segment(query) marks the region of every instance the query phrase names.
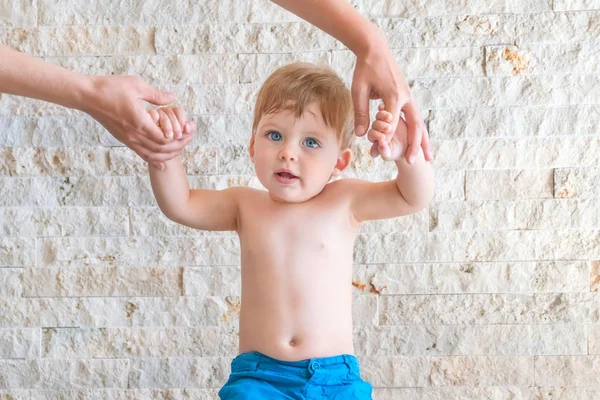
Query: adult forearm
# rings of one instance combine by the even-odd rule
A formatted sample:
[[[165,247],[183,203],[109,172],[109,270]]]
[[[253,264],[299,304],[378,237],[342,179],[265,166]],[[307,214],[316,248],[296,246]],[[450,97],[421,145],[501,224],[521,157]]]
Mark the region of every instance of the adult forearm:
[[[180,215],[185,213],[189,203],[190,194],[188,178],[180,157],[176,157],[173,159],[165,162],[165,169],[161,171],[156,167],[149,165],[149,169],[150,179],[154,195],[158,205],[163,213],[169,218],[178,222]]]
[[[365,18],[346,0],[272,0],[272,1],[339,40],[357,55],[364,54],[377,43],[386,43],[380,31],[375,25]]]
[[[419,151],[413,164],[409,164],[404,158],[396,162],[398,170],[398,175],[396,183],[400,192],[406,201],[411,205],[420,209],[426,207],[432,200],[434,193],[434,173],[430,162],[426,161],[422,151]]]
[[[81,109],[85,101],[85,97],[92,85],[91,79],[85,75],[73,72],[38,59],[33,58],[4,46],[0,45],[0,92],[32,98],[54,103],[71,108]]]

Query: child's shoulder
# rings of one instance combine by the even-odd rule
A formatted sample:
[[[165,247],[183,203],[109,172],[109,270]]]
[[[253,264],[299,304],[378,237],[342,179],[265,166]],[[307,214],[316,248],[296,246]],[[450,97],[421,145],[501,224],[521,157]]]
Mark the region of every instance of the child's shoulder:
[[[370,182],[365,180],[353,178],[344,178],[328,183],[323,192],[323,194],[336,197],[341,200],[344,199],[349,199],[353,197],[357,192],[360,189],[366,185],[370,184]]]
[[[343,193],[348,194],[352,191],[355,190],[363,185],[369,184],[370,182],[362,179],[352,178],[342,178],[327,184],[326,187],[329,191],[342,194]]]

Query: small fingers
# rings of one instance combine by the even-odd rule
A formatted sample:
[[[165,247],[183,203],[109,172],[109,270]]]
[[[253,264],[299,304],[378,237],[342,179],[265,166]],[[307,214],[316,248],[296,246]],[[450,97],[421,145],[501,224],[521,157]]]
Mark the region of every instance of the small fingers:
[[[367,135],[368,140],[372,143],[377,142],[375,141],[384,140],[385,142],[385,133],[375,129],[370,129]]]
[[[380,120],[389,123],[392,121],[393,117],[393,115],[389,112],[384,110],[380,110],[376,115],[376,120]]]
[[[380,132],[386,135],[388,135],[391,133],[393,133],[390,124],[384,121],[378,120],[377,120],[373,122],[372,129]]]
[[[165,111],[169,118],[175,139],[177,139],[181,138],[182,131],[182,127],[177,116],[174,111],[173,108],[166,108]]]
[[[160,118],[159,114],[157,110],[150,110],[148,113],[152,119],[157,125],[158,126]]]
[[[189,134],[191,134],[196,128],[196,124],[192,121],[187,121],[184,126],[184,133]]]
[[[173,136],[173,128],[170,119],[168,115],[165,111],[164,109],[159,109],[158,112],[160,116],[160,118],[159,123],[163,131],[163,132],[167,138],[172,138]]]

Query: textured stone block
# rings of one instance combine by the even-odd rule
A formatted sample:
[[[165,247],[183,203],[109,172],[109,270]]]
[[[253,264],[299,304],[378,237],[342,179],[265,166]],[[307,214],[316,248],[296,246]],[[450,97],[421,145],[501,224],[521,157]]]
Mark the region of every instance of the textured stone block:
[[[380,220],[375,220],[367,221],[361,224],[359,232],[362,233],[394,233],[414,231],[426,232],[429,231],[429,213],[427,209],[423,209],[414,214],[400,217]]]
[[[549,387],[537,387],[533,388],[532,395],[541,400],[552,400],[558,398],[566,400],[594,400],[600,396],[600,389],[587,387],[577,387],[551,386]]]
[[[26,266],[35,264],[36,260],[34,249],[36,245],[35,239],[19,238],[0,238],[0,267],[9,266]]]
[[[430,109],[451,108],[526,106],[536,105],[541,106],[585,104],[598,104],[597,92],[600,88],[600,82],[592,75],[574,75],[568,76],[552,75],[550,76],[532,76],[481,78],[418,79],[413,83],[412,92],[416,101],[422,108]]]
[[[206,296],[220,296],[218,297],[232,296],[241,297],[241,269],[237,266],[213,266],[209,267],[202,267],[188,268],[184,269],[182,278],[184,295],[205,297]]]
[[[112,148],[108,154],[111,175],[137,175],[148,176],[148,164],[134,152],[127,148]],[[184,151],[181,160],[186,168],[188,175],[216,174],[217,170],[217,150],[214,148],[202,148],[187,146]]]
[[[21,276],[22,268],[8,268],[0,268],[0,297],[21,297],[22,293],[22,289]]]
[[[435,178],[435,188],[434,201],[465,200],[465,171],[455,170],[434,170]]]
[[[596,0],[555,0],[553,3],[553,9],[556,11],[567,11],[590,10],[596,10],[600,9],[600,3]]]
[[[224,384],[229,374],[229,370],[230,358],[140,358],[131,361],[131,372],[129,380],[129,387],[134,388],[153,388],[176,387],[207,388],[218,388]]]
[[[527,386],[534,384],[534,363],[532,357],[464,357],[458,356],[456,357],[365,357],[361,359],[365,378],[377,386],[400,387],[451,386]]]
[[[445,0],[430,2],[411,1],[399,2],[392,0],[355,0],[356,6],[361,13],[374,17],[387,18],[391,17],[398,18],[408,18],[434,16],[457,15],[520,13],[530,13],[547,12],[552,11],[552,2],[549,0],[536,0],[528,2],[515,2],[508,0],[495,1],[491,2],[479,0],[463,0],[459,1]]]
[[[591,42],[578,42],[576,43],[544,44],[524,44],[520,46],[492,46],[486,47],[485,71],[487,76],[509,75],[566,74],[576,71],[580,74],[593,74],[599,72],[596,50],[596,44]]]
[[[51,58],[50,61],[69,69],[92,75],[138,75],[151,84],[161,87],[165,85],[230,84],[240,83],[240,75],[245,64],[243,59],[251,56],[232,54],[214,55],[210,54],[194,55],[174,55],[170,56],[134,55],[127,56],[81,57],[71,57]]]
[[[600,261],[592,261],[590,264],[590,291],[592,291],[596,292],[600,291]]]
[[[479,171],[466,171],[466,198],[469,200],[513,200],[519,198],[553,198],[553,170],[511,170],[483,171]]]
[[[37,22],[38,8],[37,1],[31,0],[13,0],[9,1],[4,1],[0,3],[0,27],[26,27],[35,26]]]
[[[476,46],[509,43],[515,40],[517,16],[508,14],[498,15],[466,15],[462,12],[457,16],[443,16],[402,19],[379,19],[375,21],[387,38],[390,48],[431,47],[445,47]]]
[[[102,358],[128,358],[151,357],[161,358],[182,357],[235,357],[237,350],[238,335],[229,329],[218,327],[206,327],[202,328],[109,328],[91,329],[69,328],[45,328],[43,334],[43,358],[57,359]]]
[[[6,116],[0,118],[0,147],[35,147],[39,148],[50,147],[94,147],[102,145],[121,145],[116,139],[98,123],[90,117],[81,113],[71,117],[42,117],[38,118]]]
[[[468,295],[448,295],[426,296],[413,295],[405,296],[382,296],[380,300],[380,325],[418,324],[439,324],[478,325],[501,324],[532,324],[537,321],[533,313],[536,299],[533,295],[507,294],[470,294]]]
[[[357,352],[365,356],[408,356],[412,357],[453,355],[454,356],[522,356],[545,355],[587,355],[586,327],[582,325],[495,325],[473,326],[447,325],[402,325],[391,327],[363,327],[355,330],[355,341],[357,345]]]
[[[171,90],[177,95],[178,101],[182,104],[188,105],[189,109],[187,111],[192,114],[243,114],[252,112],[255,102],[259,87],[254,84],[249,84],[245,85],[213,85],[193,86],[184,88],[176,87]]]
[[[600,198],[600,185],[597,184],[600,182],[600,169],[596,168],[560,168],[554,170],[554,195],[558,198],[579,198],[583,199]]]
[[[130,361],[121,359],[89,360],[50,360],[39,359],[35,360],[0,360],[0,380],[2,389],[18,389],[22,388],[43,389],[96,388],[126,388],[130,371]]]
[[[516,225],[515,216],[515,203],[503,201],[457,201],[455,202],[435,202],[430,205],[430,231],[476,230],[496,230],[515,229]]]
[[[378,318],[377,314],[378,304],[378,297],[370,295],[355,295],[353,298],[353,305],[352,314],[353,324],[355,327],[366,326],[373,326],[378,324]]]
[[[71,266],[154,266],[177,267],[187,265],[239,265],[239,246],[237,238],[232,236],[207,236],[194,238],[146,238],[142,237],[128,238],[64,238],[58,239],[48,238],[40,239],[38,245],[39,265],[56,267]]]
[[[539,14],[534,18],[526,14],[517,16],[515,21],[516,29],[516,44],[520,45],[523,43],[560,43],[596,41],[600,32],[600,14],[593,12],[558,12],[554,13],[545,13]]]
[[[205,23],[240,22],[248,22],[251,3],[239,3],[233,0],[205,0],[198,2],[191,2],[183,0],[170,0],[164,3],[156,2],[141,2],[107,3],[101,0],[85,1],[70,1],[66,4],[58,0],[41,0],[39,6],[39,25],[145,25],[188,24],[193,25]]]
[[[423,78],[460,77],[480,76],[484,75],[483,67],[483,52],[477,47],[459,47],[457,48],[427,48],[393,49],[392,53],[403,73],[409,78]],[[351,82],[356,59],[355,54],[348,50],[343,51],[332,51],[331,67],[347,82]]]
[[[506,387],[423,387],[401,388],[374,388],[374,398],[381,400],[416,399],[439,400],[480,399],[503,399],[526,400],[530,399],[535,388],[510,386]],[[576,400],[570,398],[568,400]]]
[[[0,359],[12,359],[37,358],[41,356],[40,346],[41,340],[41,329],[37,328],[27,328],[23,329],[0,329]],[[0,269],[0,274],[3,272]]]
[[[108,151],[102,148],[82,149],[75,149],[71,148],[59,149],[13,148],[0,150],[0,175],[17,176],[21,175],[28,176],[42,175],[81,176],[85,175],[100,176],[108,173]]]
[[[179,296],[183,294],[183,289],[181,283],[183,272],[181,268],[138,267],[134,268],[124,267],[96,267],[60,268],[25,268],[22,273],[23,297],[75,297],[98,296]]]
[[[426,234],[414,232],[414,233],[371,234],[358,234],[354,249],[354,261],[358,263],[406,262],[417,262],[422,261],[425,257],[427,238]]]
[[[435,296],[420,296],[416,295],[402,296],[382,296],[380,300],[380,325],[417,324],[448,324],[471,325],[506,324],[596,324],[598,320],[598,312],[600,305],[590,303],[598,300],[598,293],[541,293],[532,295],[510,294],[441,295]]]
[[[74,178],[64,177],[0,178],[0,207],[52,207],[65,206],[69,207],[110,206],[152,206],[156,205],[151,189],[148,177],[99,177],[83,176]]]
[[[538,230],[563,229],[594,229],[600,226],[600,200],[590,199],[559,199],[553,200],[533,201],[525,201],[516,203],[516,211],[517,229]]]
[[[584,136],[595,135],[599,134],[600,116],[600,107],[596,105],[575,105],[573,106],[530,107],[508,108],[490,108],[452,109],[436,110],[432,112],[429,122],[429,131],[431,136],[437,140],[465,138],[507,137],[524,139],[531,136],[550,137],[555,141],[564,140],[555,136]]]
[[[285,53],[309,51],[323,51],[335,48],[343,48],[332,37],[305,22],[290,23],[238,24],[226,24],[204,25],[193,27],[184,25],[167,27],[163,26],[157,27],[155,38],[156,51],[160,54],[187,54],[210,53]]]
[[[129,219],[128,210],[124,208],[103,209],[81,208],[37,209],[20,208],[0,208],[0,235],[5,236],[31,237],[40,236],[127,236],[129,232]]]
[[[228,322],[228,317],[239,311],[239,300],[226,298],[176,297],[148,297],[104,298],[100,297],[80,298],[48,298],[0,299],[0,305],[4,311],[0,316],[0,327],[78,327],[82,328],[139,327],[191,327],[214,326],[227,323],[233,324],[237,322],[233,318]]]
[[[435,156],[433,163],[435,168],[452,169],[537,169],[554,167],[587,166],[597,166],[600,162],[600,137],[567,137],[565,138],[538,138],[516,139],[492,139],[446,140],[436,143],[433,148]]]
[[[600,326],[596,325],[588,326],[589,346],[589,354],[597,356],[600,355]]]
[[[69,26],[67,27],[45,27],[0,29],[0,42],[9,47],[34,56],[79,56],[155,54],[154,39],[155,32],[154,28],[140,27],[86,26]]]
[[[168,398],[174,400],[186,400],[191,397],[197,400],[213,400],[219,397],[217,395],[219,389],[196,389],[192,388],[178,389],[110,389],[97,388],[93,389],[38,389],[40,390],[30,389],[0,390],[0,397],[10,399],[30,399],[41,400],[70,398],[68,399],[95,400],[112,399],[125,400],[129,399]]]
[[[444,233],[433,233],[429,235],[426,251],[426,261],[446,262],[451,261],[459,262],[488,261],[575,260],[595,256],[600,253],[600,232],[587,230],[564,230],[560,231],[459,231]]]
[[[535,384],[542,386],[579,386],[596,387],[600,385],[599,356],[548,356],[546,357],[535,357]]]
[[[520,293],[543,292],[588,292],[589,272],[587,263],[579,261],[571,262],[517,262],[505,263],[501,262],[420,264],[398,264],[360,265],[356,267],[353,279],[357,286],[365,285],[364,291],[376,290],[382,294],[431,294],[476,293]]]

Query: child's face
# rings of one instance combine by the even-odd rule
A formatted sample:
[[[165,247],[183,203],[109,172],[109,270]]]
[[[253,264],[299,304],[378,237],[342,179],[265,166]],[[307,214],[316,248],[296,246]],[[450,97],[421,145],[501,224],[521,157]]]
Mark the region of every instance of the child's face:
[[[349,149],[341,149],[334,129],[326,125],[321,115],[318,104],[313,103],[306,107],[303,117],[297,118],[292,111],[284,110],[262,116],[250,144],[250,155],[255,165],[257,177],[275,201],[296,203],[308,200],[321,192],[331,177],[339,174],[349,163],[351,154]]]

